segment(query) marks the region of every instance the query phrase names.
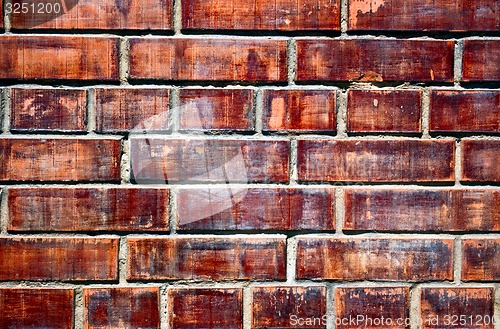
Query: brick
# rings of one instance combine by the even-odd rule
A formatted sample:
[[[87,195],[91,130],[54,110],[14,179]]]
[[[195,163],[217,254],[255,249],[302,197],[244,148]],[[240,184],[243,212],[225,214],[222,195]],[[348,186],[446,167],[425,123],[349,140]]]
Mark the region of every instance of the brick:
[[[340,1],[330,0],[294,2],[285,0],[270,2],[259,1],[253,2],[223,0],[213,1],[190,0],[182,2],[182,25],[183,29],[234,30],[277,30],[286,31],[309,30],[330,30],[340,31]]]
[[[158,188],[117,188],[113,187],[97,188],[76,188],[66,187],[60,188],[50,187],[38,188],[11,188],[8,193],[9,211],[8,231],[37,231],[41,232],[64,231],[94,231],[168,231],[169,205],[168,207],[169,190]]]
[[[461,143],[462,147],[462,181],[487,182],[491,181],[496,182],[500,182],[500,141],[496,140],[484,140],[462,139]]]
[[[500,67],[498,64],[500,61],[500,40],[464,40],[463,47],[462,72],[462,81],[468,82],[471,81],[500,81]]]
[[[267,286],[265,287],[256,287],[252,288],[253,301],[252,304],[253,311],[252,316],[252,328],[296,328],[298,325],[301,328],[326,328],[326,317],[326,288],[318,286]]]
[[[416,281],[453,280],[453,239],[448,238],[442,239],[420,238],[338,238],[316,237],[299,237],[297,247],[296,275],[298,279],[354,280]]]
[[[13,88],[11,91],[11,130],[24,131],[45,131],[52,130],[81,132],[86,131],[86,91],[77,89],[33,89]]]
[[[419,90],[348,90],[348,97],[347,120],[347,132],[387,132],[410,133],[417,133],[421,132],[421,124],[420,120],[421,112],[421,104],[422,92]]]
[[[409,318],[410,300],[410,290],[408,286],[392,286],[390,287],[339,287],[335,289],[335,306],[336,312],[335,317],[338,329],[371,328],[396,328],[405,329],[410,326],[405,325],[404,320]],[[401,324],[397,322],[400,318],[404,322]],[[350,321],[354,319],[357,321]]]
[[[108,281],[117,279],[118,238],[64,238],[10,237],[8,238],[0,238],[0,281],[25,280],[48,281]]]
[[[133,177],[136,181],[145,182],[151,181],[200,182],[288,182],[289,143],[287,140],[270,139],[252,140],[230,139],[206,139],[196,138],[184,139],[153,137],[144,138],[144,137],[131,138],[131,161]]]
[[[63,138],[24,138],[0,138],[0,181],[120,181],[120,141],[115,139],[75,138],[69,139]]]
[[[253,103],[254,91],[251,89],[233,89],[211,88],[184,88],[179,91],[180,103],[180,129],[185,130],[223,130],[250,131],[254,130],[254,124]]]
[[[298,140],[298,176],[300,181],[335,181],[380,182],[450,182],[454,180],[454,149],[455,145],[453,140],[369,140],[363,139],[335,140],[318,139],[314,140]]]
[[[500,268],[498,265],[500,262],[500,238],[470,238],[462,240],[462,280],[469,281],[496,281],[500,280]]]
[[[284,237],[271,236],[267,237],[236,237],[232,236],[218,237],[194,237],[141,238],[128,238],[129,254],[128,267],[128,280],[175,280],[179,279],[208,280],[239,279],[253,280],[272,279],[285,279],[286,255],[286,241]]]
[[[3,0],[0,0],[0,29],[4,30],[3,19],[3,7],[4,9],[3,4]]]
[[[159,299],[159,287],[132,287],[116,288],[112,288],[83,288],[83,294],[85,311],[84,315],[85,329],[116,328],[136,328],[153,329],[160,328]]]
[[[69,329],[73,328],[74,290],[61,288],[0,288],[0,328],[38,328]]]
[[[371,0],[367,1],[361,0],[350,0],[348,14],[348,30],[366,30],[433,31],[500,31],[500,13],[499,8],[495,0],[460,0],[452,2],[444,1],[437,2],[430,0],[403,0],[383,1]]]
[[[500,231],[500,189],[473,188],[459,189],[444,189],[428,188],[424,189],[394,188],[373,189],[369,188],[350,188],[345,190],[345,215],[344,230],[410,231]]]
[[[431,90],[430,97],[430,131],[447,132],[488,132],[495,133],[500,132],[500,90]]]
[[[178,230],[313,230],[335,230],[335,192],[333,188],[322,189],[302,188],[223,188],[205,188],[179,189],[177,196],[177,204]]]
[[[223,81],[286,82],[287,78],[286,55],[286,40],[282,39],[246,38],[229,37],[223,38],[184,38],[171,37],[167,38],[130,38],[130,78],[135,79],[153,79],[199,81],[207,80],[212,81],[218,80]]]
[[[267,89],[263,91],[264,104],[263,115],[263,130],[268,131],[297,131],[332,132],[336,130],[336,91],[332,90],[299,90]]]
[[[243,293],[241,288],[199,288],[189,289],[177,288],[168,290],[168,301],[169,327],[177,329],[205,328],[210,329],[243,329]]]
[[[430,287],[421,289],[420,316],[423,320],[423,328],[457,328],[457,327],[474,329],[477,328],[489,328],[493,329],[494,289],[489,287]]]
[[[89,0],[81,1],[75,0],[53,1],[43,1],[44,4],[50,3],[54,4],[57,3],[66,5],[62,9],[59,14],[40,14],[31,10],[26,14],[21,13],[12,15],[12,27],[15,29],[27,29],[31,28],[42,29],[81,29],[104,30],[172,30],[172,24],[171,18],[172,10],[172,1],[152,0],[143,1],[133,0],[124,2],[111,0]]]
[[[0,79],[33,80],[96,80],[119,81],[118,60],[118,38],[114,37],[86,36],[27,36],[1,35],[0,40]]]
[[[146,131],[162,131],[170,129],[169,114],[169,90],[164,88],[150,88],[146,89],[132,88],[95,88],[95,95],[96,121],[96,131],[101,132],[126,132],[135,131],[139,132]]]

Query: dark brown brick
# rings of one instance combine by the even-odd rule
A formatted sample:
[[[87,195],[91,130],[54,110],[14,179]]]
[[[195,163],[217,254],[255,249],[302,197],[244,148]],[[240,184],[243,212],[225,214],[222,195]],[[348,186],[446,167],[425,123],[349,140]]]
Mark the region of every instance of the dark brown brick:
[[[24,138],[0,138],[0,181],[120,181],[120,141],[116,139],[74,138],[70,139],[62,138]]]
[[[252,328],[326,328],[326,287],[312,286],[275,286],[257,287],[252,288],[253,300]]]
[[[420,120],[421,112],[421,90],[348,90],[347,126],[348,132],[386,132],[417,133],[421,132],[421,124]]]
[[[184,88],[180,90],[180,129],[187,130],[223,130],[252,131],[254,127],[253,100],[254,94],[253,89],[192,88]]]
[[[3,0],[0,0],[0,29],[4,30],[3,19]]]
[[[310,237],[298,237],[296,273],[298,279],[356,280],[418,281],[453,280],[453,239],[449,238],[441,239],[419,238],[335,238],[312,236]]]
[[[497,265],[500,264],[500,238],[489,238],[483,237],[481,238],[470,238],[462,240],[462,280],[469,281],[496,281],[500,280],[500,267]]]
[[[157,238],[128,238],[129,247],[128,280],[165,280],[188,279],[202,280],[247,279],[257,280],[268,279],[284,279],[286,275],[285,271],[286,263],[286,242],[284,237],[271,236],[267,237],[242,237],[227,236],[223,237],[179,237]]]
[[[385,39],[298,39],[297,44],[297,81],[420,81],[453,82],[454,41],[438,40],[407,40]]]
[[[114,37],[86,36],[25,36],[3,35],[0,38],[0,79],[37,80],[57,79],[68,80],[119,80],[118,61],[118,38]]]
[[[169,206],[168,208],[169,189],[149,188],[116,188],[112,187],[98,188],[58,188],[52,187],[38,188],[11,188],[8,193],[9,201],[9,231],[38,231],[42,232],[61,231],[168,231]]]
[[[489,182],[489,181],[496,182],[500,181],[500,140],[482,140],[464,139],[461,141],[462,151],[462,181]]]
[[[153,329],[160,328],[159,299],[159,287],[138,287],[114,288],[109,288],[84,288],[83,290],[85,313],[85,329],[117,328],[136,328]]]
[[[500,67],[498,64],[500,61],[500,40],[464,40],[463,49],[462,72],[462,81],[500,81]]]
[[[455,144],[453,140],[368,140],[364,139],[336,140],[318,139],[314,140],[298,140],[298,176],[300,181],[344,181],[389,182],[450,182],[454,180],[454,150]]]
[[[418,189],[385,188],[381,189],[361,188],[350,188],[345,190],[345,217],[344,230],[405,231],[500,231],[500,189],[469,188],[465,189],[438,189],[434,188]]]
[[[305,131],[332,132],[336,130],[336,91],[332,90],[301,90],[267,89],[263,91],[264,104],[263,115],[263,130],[268,131]]]
[[[168,304],[169,324],[170,328],[183,329],[201,328],[214,329],[239,329],[243,328],[243,320],[242,289],[238,288],[202,288],[186,289],[179,288],[168,290]]]
[[[69,329],[73,328],[73,319],[74,293],[73,289],[55,288],[0,288],[0,328],[40,328],[63,329]]]
[[[108,281],[117,279],[118,238],[69,238],[5,237],[0,239],[0,281],[36,280],[41,281]]]
[[[86,131],[86,91],[77,89],[31,89],[13,88],[11,91],[11,130],[43,130],[82,131]]]
[[[287,78],[286,57],[286,40],[282,39],[247,38],[227,37],[229,38],[130,38],[130,78],[135,79],[154,79],[200,81],[206,80],[239,81],[285,82]]]
[[[214,182],[288,182],[289,141],[281,139],[242,140],[238,139],[205,139],[197,138],[183,139],[152,137],[139,137],[131,139],[131,162],[133,175],[136,181]]]

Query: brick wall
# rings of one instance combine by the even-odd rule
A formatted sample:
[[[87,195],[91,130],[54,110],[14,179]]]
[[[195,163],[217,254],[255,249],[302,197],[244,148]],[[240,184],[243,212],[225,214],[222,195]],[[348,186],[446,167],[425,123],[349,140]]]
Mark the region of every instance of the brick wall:
[[[498,0],[307,0],[299,1],[173,0],[39,0],[33,13],[33,0],[0,0],[0,73],[1,109],[0,160],[0,328],[243,328],[500,328],[500,6]]]

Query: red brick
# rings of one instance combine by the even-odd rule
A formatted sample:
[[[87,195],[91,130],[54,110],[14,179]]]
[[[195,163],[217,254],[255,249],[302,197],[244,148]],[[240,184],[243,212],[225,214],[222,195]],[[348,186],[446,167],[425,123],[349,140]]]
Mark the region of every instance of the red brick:
[[[275,286],[267,287],[256,287],[252,288],[253,302],[252,328],[297,328],[298,325],[301,328],[326,328],[326,287],[312,286]]]
[[[164,88],[150,88],[146,89],[130,88],[96,88],[95,93],[96,119],[97,132],[127,132],[136,130],[141,132],[145,130],[167,130],[170,128],[169,115],[169,90]]]
[[[500,189],[469,188],[465,189],[444,189],[428,188],[424,189],[394,188],[373,189],[369,188],[350,188],[345,190],[345,217],[344,230],[405,231],[500,231]]]
[[[146,329],[160,328],[159,299],[159,287],[138,287],[114,288],[83,288],[85,313],[85,329],[116,328],[142,328]]]
[[[69,238],[5,237],[0,239],[0,281],[25,280],[50,281],[88,281],[117,280],[118,238]]]
[[[350,0],[349,9],[348,30],[376,30],[451,31],[500,31],[500,12],[496,0],[460,0],[454,1],[408,0],[379,1],[374,0]]]
[[[130,78],[135,79],[157,79],[195,81],[211,80],[232,81],[251,81],[274,82],[287,80],[286,55],[286,39],[242,38],[233,37],[221,38],[184,38],[170,37],[168,38],[130,38]]]
[[[402,319],[403,321],[409,317],[410,299],[410,290],[408,286],[396,286],[392,287],[339,287],[335,289],[335,306],[336,312],[335,317],[338,329],[371,328],[396,328],[405,329],[410,327],[403,324],[399,324],[397,320]],[[353,323],[351,319],[357,319]]]
[[[55,289],[51,288],[0,288],[0,328],[40,328],[69,329],[73,328],[74,290],[70,289],[59,288]]]
[[[345,238],[311,237],[298,237],[296,273],[298,279],[356,280],[418,281],[453,280],[453,239],[409,238],[365,238],[361,237]]]
[[[462,81],[500,81],[500,67],[498,64],[500,61],[500,40],[465,40],[463,44],[463,64],[462,68],[463,72],[462,77]]]
[[[212,1],[192,0],[182,2],[182,26],[186,29],[233,30],[280,30],[285,31],[308,30],[340,30],[340,0],[328,0],[295,2],[284,0],[269,2],[260,1],[256,2],[223,0]]]
[[[29,130],[39,131],[50,130],[75,131],[86,131],[86,91],[75,89],[31,89],[13,88],[11,91],[11,129],[24,131]]]
[[[431,90],[430,99],[430,131],[451,132],[500,132],[500,90],[437,90]]]
[[[464,139],[461,141],[462,149],[462,181],[489,182],[500,182],[500,141],[496,140],[482,140]]]
[[[214,182],[288,182],[289,144],[287,140],[269,139],[256,140],[226,139],[204,139],[198,138],[182,139],[153,137],[145,138],[140,136],[131,140],[131,156],[133,176],[138,181]]]
[[[42,232],[63,231],[168,231],[169,206],[168,208],[169,189],[149,188],[116,188],[112,187],[98,188],[58,188],[52,187],[42,188],[9,188],[9,231],[38,231]]]
[[[179,288],[168,290],[168,302],[169,328],[182,329],[203,328],[210,329],[239,329],[243,328],[243,320],[242,289],[238,288],[202,288],[186,289]]]
[[[118,38],[112,37],[88,36],[27,36],[1,35],[0,40],[0,79],[37,80],[48,79],[77,80],[119,80],[118,61]]]
[[[348,132],[386,132],[417,133],[421,132],[421,125],[420,121],[421,111],[421,90],[348,90],[348,97],[347,120],[347,128]]]
[[[314,140],[298,140],[298,175],[300,181],[339,181],[394,182],[450,182],[454,180],[454,150],[455,144],[453,140],[371,140],[363,139],[335,140],[318,139]]]
[[[268,131],[305,131],[332,132],[336,130],[336,91],[332,90],[298,90],[268,89],[263,91],[264,104],[263,115],[263,130]]]
[[[483,237],[481,238],[475,238],[464,239],[462,242],[462,280],[469,281],[496,281],[500,280],[500,267],[497,265],[500,264],[500,238],[489,238]]]
[[[62,138],[24,138],[0,138],[0,181],[118,181],[120,177],[120,141],[116,139],[74,138],[70,139]]]
[[[3,22],[3,0],[0,0],[0,29],[4,29]]]
[[[453,78],[454,41],[438,40],[407,40],[385,39],[298,39],[297,44],[297,81],[317,81],[321,80],[334,81],[419,81],[452,82]]]
[[[185,88],[180,90],[180,129],[185,130],[223,130],[252,131],[254,127],[253,100],[254,94],[252,89],[190,88]]]
[[[265,237],[236,237],[232,236],[216,237],[189,237],[143,238],[128,238],[129,247],[128,280],[169,280],[184,279],[204,280],[247,279],[258,280],[267,279],[285,279],[286,255],[286,243],[285,238],[273,236]]]
[[[424,328],[467,328],[471,329],[480,328],[489,328],[493,329],[494,289],[489,287],[444,287],[440,288],[436,287],[422,288],[421,293],[420,316],[423,320]]]

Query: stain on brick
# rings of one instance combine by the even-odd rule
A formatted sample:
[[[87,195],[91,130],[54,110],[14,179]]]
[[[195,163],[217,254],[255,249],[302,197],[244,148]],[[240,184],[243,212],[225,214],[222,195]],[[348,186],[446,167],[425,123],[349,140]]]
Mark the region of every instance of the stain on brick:
[[[469,281],[496,281],[500,280],[500,268],[498,265],[500,262],[500,239],[496,238],[467,238],[462,241],[462,280]]]

